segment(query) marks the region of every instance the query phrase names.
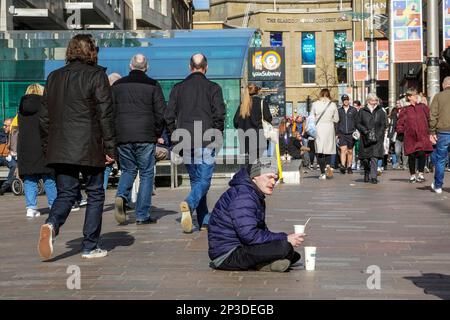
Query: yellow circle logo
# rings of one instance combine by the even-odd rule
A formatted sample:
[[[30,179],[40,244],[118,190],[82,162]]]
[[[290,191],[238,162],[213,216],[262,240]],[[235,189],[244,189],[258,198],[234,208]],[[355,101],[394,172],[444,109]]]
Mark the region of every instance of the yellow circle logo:
[[[280,67],[281,63],[281,56],[275,51],[268,51],[263,55],[262,60],[264,68],[265,68],[268,70],[274,70]]]

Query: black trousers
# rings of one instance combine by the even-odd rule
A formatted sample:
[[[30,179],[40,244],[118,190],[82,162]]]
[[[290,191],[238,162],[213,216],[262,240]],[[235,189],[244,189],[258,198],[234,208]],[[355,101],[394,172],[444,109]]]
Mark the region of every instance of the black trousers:
[[[103,208],[105,196],[105,192],[103,187],[104,173],[104,168],[91,167],[71,165],[60,165],[55,168],[56,177],[57,197],[53,204],[48,218],[45,222],[53,225],[56,235],[58,235],[60,227],[64,224],[70,213],[72,208],[80,193],[80,185],[79,176],[81,172],[86,181],[87,203],[83,231],[84,239],[82,243],[82,251],[90,251],[97,248],[101,232]]]
[[[325,169],[327,165],[331,165],[331,155],[325,154],[317,154],[318,161],[320,168],[321,174],[325,174]],[[334,167],[334,164],[333,165]]]
[[[418,169],[419,173],[423,173],[424,171],[425,164],[426,160],[425,153],[424,151],[418,151],[409,155],[408,156],[408,163],[411,176],[412,174],[413,176],[416,172],[416,158],[418,161]]]
[[[292,264],[296,262],[300,259],[300,255],[294,251],[293,246],[286,240],[279,241],[275,241],[263,244],[247,246],[241,246],[233,251],[217,269],[233,271],[254,269],[257,265],[267,264],[280,259],[290,259]]]

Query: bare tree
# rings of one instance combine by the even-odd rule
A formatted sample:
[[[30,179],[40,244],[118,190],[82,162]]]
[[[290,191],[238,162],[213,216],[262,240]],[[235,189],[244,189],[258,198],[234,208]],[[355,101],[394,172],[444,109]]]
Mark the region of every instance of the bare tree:
[[[331,91],[336,88],[338,82],[336,72],[336,67],[333,61],[326,60],[324,57],[320,57],[318,62],[316,65],[316,83],[321,87],[314,93],[317,99],[322,88],[327,88]]]

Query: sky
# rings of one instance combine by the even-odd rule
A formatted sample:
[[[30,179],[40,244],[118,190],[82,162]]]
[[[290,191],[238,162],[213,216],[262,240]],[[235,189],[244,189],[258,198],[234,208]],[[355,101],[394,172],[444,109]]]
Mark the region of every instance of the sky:
[[[209,0],[194,0],[194,7],[197,9],[204,9],[209,8]]]

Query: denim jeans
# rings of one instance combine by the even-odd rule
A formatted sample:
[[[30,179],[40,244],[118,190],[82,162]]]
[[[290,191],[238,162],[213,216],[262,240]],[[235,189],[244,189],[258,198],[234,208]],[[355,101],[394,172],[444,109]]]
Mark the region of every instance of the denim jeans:
[[[195,148],[183,156],[184,162],[190,178],[191,191],[186,199],[192,214],[195,210],[197,213],[197,220],[200,228],[201,227],[205,219],[209,214],[207,203],[207,195],[211,182],[212,177],[215,167],[215,150],[206,148]],[[207,217],[205,222],[210,219]]]
[[[448,149],[450,145],[450,132],[448,133],[438,133],[437,136],[438,139],[434,150],[431,156],[431,160],[435,167],[434,184],[435,188],[442,188],[444,180],[445,170],[445,166],[448,156]]]
[[[5,157],[0,157],[0,166],[4,166],[8,167],[9,171],[7,179],[2,185],[1,188],[5,190],[6,190],[11,187],[13,181],[15,177],[15,171],[17,167],[17,161],[13,158],[12,157],[11,161],[7,161]]]
[[[121,197],[127,202],[129,201],[134,181],[139,170],[139,175],[140,181],[135,210],[136,221],[144,221],[150,219],[151,202],[152,198],[155,157],[155,144],[151,143],[129,143],[120,145],[118,147],[119,160],[121,165],[121,175],[119,181],[117,193],[116,197]]]
[[[26,209],[37,209],[38,185],[40,177],[42,178],[44,183],[44,187],[46,194],[48,202],[48,207],[51,208],[57,196],[56,184],[53,176],[49,175],[24,175],[24,189],[26,205]]]
[[[109,166],[106,166],[104,174],[104,189],[107,190],[109,178],[109,176],[113,169],[113,166],[111,165],[107,165]]]
[[[82,243],[82,251],[87,252],[97,248],[100,236],[102,223],[102,217],[105,194],[103,187],[103,182],[104,168],[72,165],[57,165],[55,169],[56,176],[57,196],[53,204],[48,218],[45,222],[53,225],[56,235],[58,235],[60,227],[64,224],[76,200],[80,190],[79,174],[82,173],[86,181],[87,204],[83,231],[84,239]]]

